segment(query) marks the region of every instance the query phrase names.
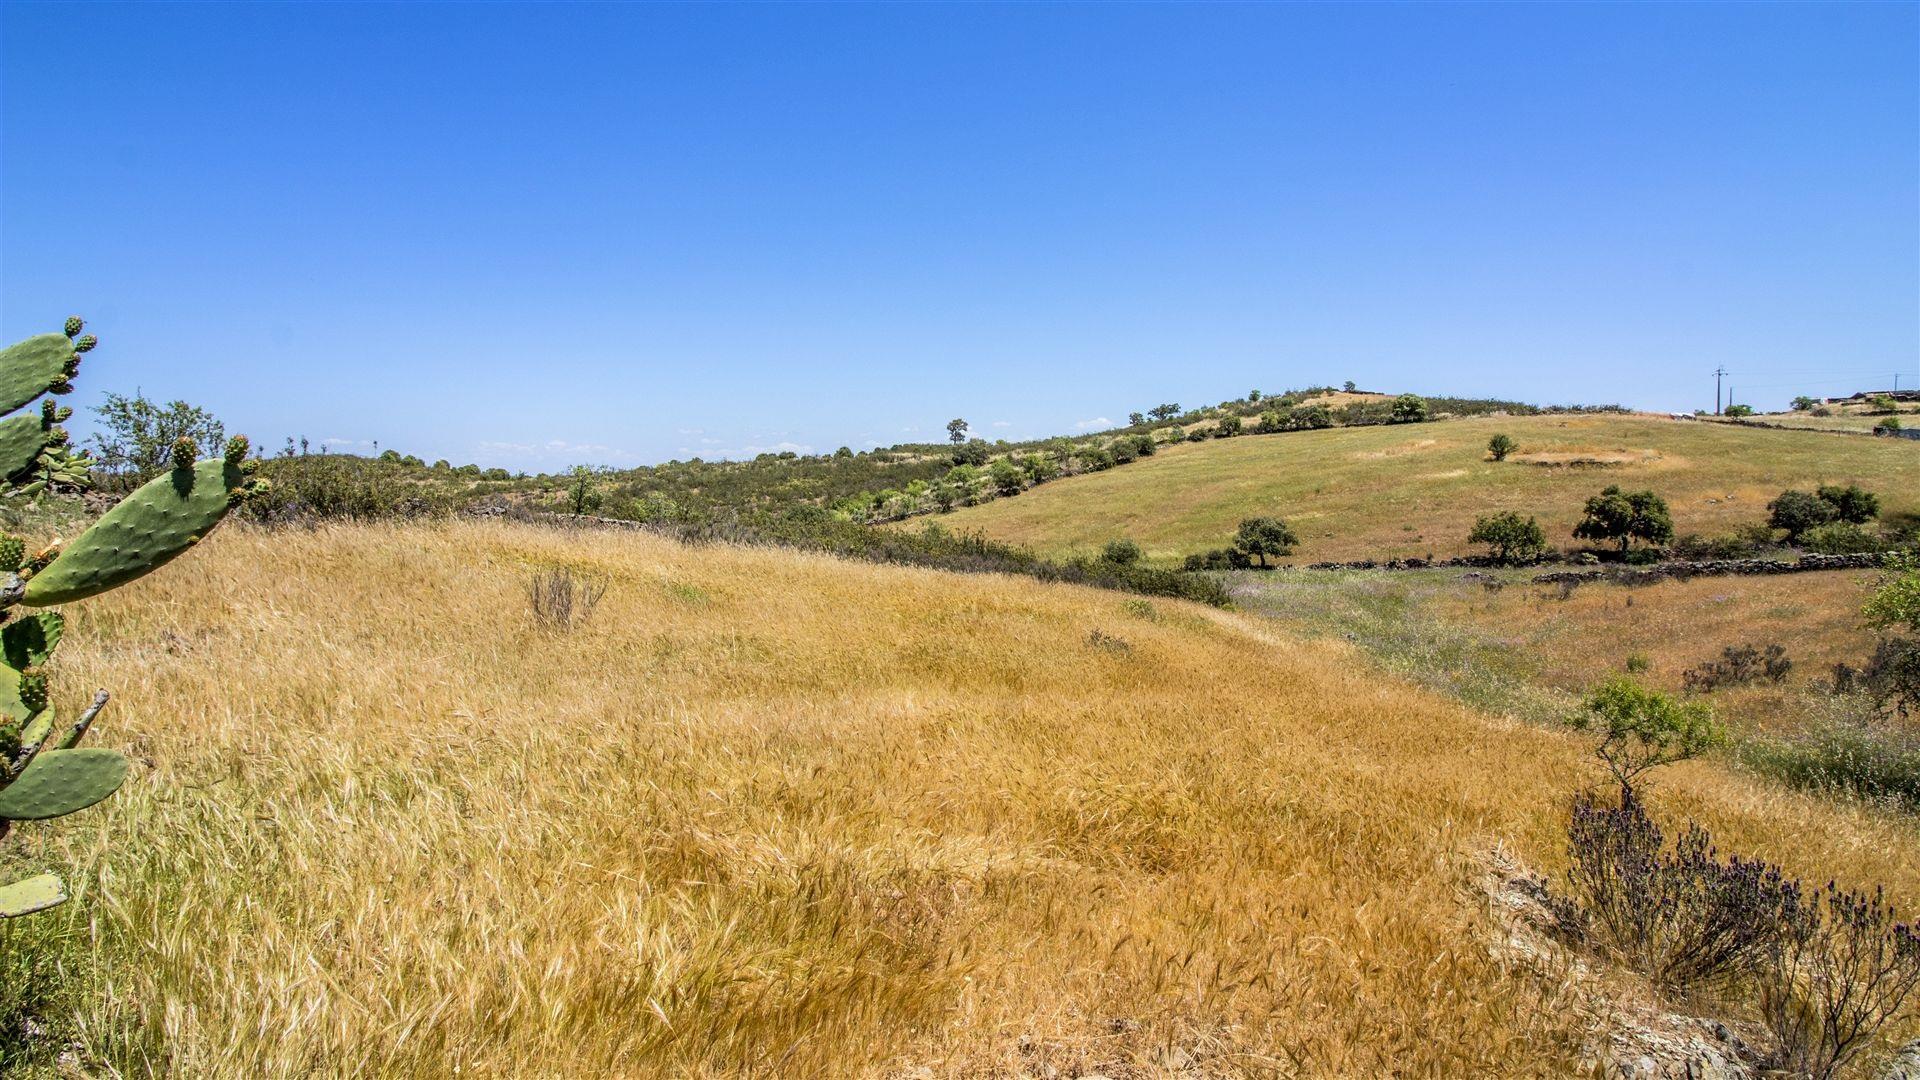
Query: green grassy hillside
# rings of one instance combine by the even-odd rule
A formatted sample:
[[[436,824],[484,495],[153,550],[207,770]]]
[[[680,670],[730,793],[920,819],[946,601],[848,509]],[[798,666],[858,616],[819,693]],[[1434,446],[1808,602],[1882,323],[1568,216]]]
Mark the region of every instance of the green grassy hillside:
[[[1920,448],[1909,442],[1830,434],[1745,428],[1628,414],[1478,418],[1427,424],[1335,429],[1175,445],[1125,468],[1076,476],[942,517],[941,523],[1034,548],[1046,554],[1092,553],[1107,540],[1126,535],[1141,544],[1151,559],[1164,561],[1223,545],[1243,517],[1274,514],[1290,522],[1303,540],[1293,561],[1456,555],[1472,551],[1464,540],[1477,515],[1508,509],[1538,516],[1552,544],[1567,545],[1585,498],[1608,484],[1654,489],[1669,501],[1678,533],[1715,534],[1766,518],[1765,503],[1784,488],[1852,481],[1881,493],[1885,514],[1920,512]],[[1499,431],[1517,439],[1521,450],[1503,463],[1487,460],[1485,445]]]

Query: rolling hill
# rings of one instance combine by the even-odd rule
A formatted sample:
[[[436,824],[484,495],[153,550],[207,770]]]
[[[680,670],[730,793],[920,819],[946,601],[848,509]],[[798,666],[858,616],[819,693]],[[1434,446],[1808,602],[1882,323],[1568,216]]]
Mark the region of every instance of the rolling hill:
[[[1503,509],[1538,516],[1551,544],[1567,545],[1585,499],[1608,484],[1653,489],[1669,500],[1677,532],[1710,535],[1766,519],[1765,504],[1784,488],[1853,481],[1881,494],[1886,515],[1920,512],[1920,449],[1908,441],[1709,424],[1641,414],[1472,418],[1424,424],[1339,428],[1172,445],[1124,468],[1073,476],[937,518],[942,524],[1055,555],[1094,554],[1105,541],[1125,536],[1142,545],[1149,559],[1164,562],[1226,544],[1242,518],[1260,515],[1284,517],[1302,538],[1292,562],[1470,554],[1465,539],[1476,517]],[[1521,450],[1502,463],[1487,459],[1488,438],[1503,431],[1518,441]]]
[[[1572,1075],[1616,990],[1609,975],[1515,962],[1477,885],[1491,852],[1549,872],[1560,863],[1567,793],[1597,774],[1572,737],[1484,715],[1378,674],[1350,645],[1304,640],[1259,617],[1023,579],[868,565],[790,551],[676,543],[640,534],[468,523],[220,530],[189,560],[80,609],[67,638],[61,708],[102,682],[120,692],[95,736],[142,762],[118,799],[24,836],[4,857],[73,867],[80,901],[10,928],[3,1006],[46,1032],[35,1045],[100,1073],[216,1076],[520,1074],[531,1061],[550,1075],[1245,1075],[1300,1071],[1342,1075]],[[1726,842],[1813,878],[1884,884],[1901,901],[1920,899],[1920,852],[1906,818],[1786,790],[1708,761],[1672,769],[1652,795],[1660,813],[1708,822]],[[611,584],[592,621],[566,635],[534,624],[526,608],[528,575],[556,565]],[[1340,434],[1348,454],[1410,441],[1478,438],[1441,427]],[[1277,437],[1204,449],[1230,455],[1315,444]]]

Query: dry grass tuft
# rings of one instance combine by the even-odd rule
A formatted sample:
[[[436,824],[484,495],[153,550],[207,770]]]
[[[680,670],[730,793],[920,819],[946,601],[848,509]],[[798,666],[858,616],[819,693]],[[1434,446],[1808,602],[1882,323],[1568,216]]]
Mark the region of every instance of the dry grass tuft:
[[[1076,1075],[1569,1075],[1582,1035],[1565,980],[1486,948],[1473,854],[1499,843],[1536,866],[1556,865],[1565,795],[1589,774],[1575,745],[1378,679],[1348,646],[1298,641],[1257,620],[1161,601],[1147,619],[1122,596],[1069,587],[848,563],[787,552],[681,547],[645,536],[557,532],[496,524],[339,527],[279,535],[229,528],[166,572],[75,610],[59,682],[68,711],[96,684],[119,692],[98,736],[144,762],[118,798],[67,823],[30,831],[15,858],[73,867],[80,899],[7,943],[55,951],[74,982],[65,1000],[85,1058],[119,1074],[200,1076],[687,1075]],[[1701,765],[1677,770],[1655,796],[1668,812],[1700,815],[1728,842],[1808,875],[1887,884],[1894,898],[1920,900],[1920,853],[1911,823],[1790,794]],[[529,567],[563,564],[614,582],[595,619],[559,640],[519,616]],[[1121,624],[1130,653],[1085,647],[1092,630]]]

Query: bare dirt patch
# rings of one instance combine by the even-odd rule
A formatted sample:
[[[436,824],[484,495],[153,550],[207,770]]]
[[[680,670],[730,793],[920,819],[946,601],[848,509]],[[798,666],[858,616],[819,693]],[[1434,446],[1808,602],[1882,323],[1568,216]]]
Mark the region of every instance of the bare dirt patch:
[[[1553,450],[1515,453],[1507,459],[1513,463],[1552,468],[1611,468],[1638,465],[1648,465],[1663,461],[1665,456],[1661,452],[1651,449],[1605,449],[1564,448]]]

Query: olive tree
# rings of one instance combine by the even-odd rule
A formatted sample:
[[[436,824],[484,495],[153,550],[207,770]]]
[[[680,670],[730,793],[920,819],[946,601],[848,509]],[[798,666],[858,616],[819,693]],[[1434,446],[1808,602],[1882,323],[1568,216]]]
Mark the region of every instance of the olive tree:
[[[1267,556],[1283,557],[1292,553],[1293,546],[1299,543],[1298,537],[1281,518],[1257,517],[1240,521],[1233,549],[1258,560],[1260,567],[1268,567]]]

